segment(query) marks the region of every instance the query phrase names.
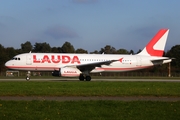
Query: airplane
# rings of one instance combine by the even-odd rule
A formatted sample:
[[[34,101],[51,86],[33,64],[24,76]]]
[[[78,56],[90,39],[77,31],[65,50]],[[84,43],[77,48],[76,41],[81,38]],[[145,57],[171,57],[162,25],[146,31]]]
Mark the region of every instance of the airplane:
[[[24,70],[29,71],[27,75],[26,80],[30,80],[30,71],[51,71],[53,76],[72,77],[79,77],[80,82],[81,81],[91,81],[91,78],[90,73],[114,72],[122,72],[143,69],[154,66],[155,65],[159,65],[171,62],[171,59],[167,57],[162,57],[164,52],[165,46],[167,39],[169,31],[169,29],[160,29],[158,32],[150,41],[140,53],[134,55],[110,54],[84,54],[52,53],[25,53],[14,56],[13,58],[5,63],[5,66],[10,69],[15,70]]]

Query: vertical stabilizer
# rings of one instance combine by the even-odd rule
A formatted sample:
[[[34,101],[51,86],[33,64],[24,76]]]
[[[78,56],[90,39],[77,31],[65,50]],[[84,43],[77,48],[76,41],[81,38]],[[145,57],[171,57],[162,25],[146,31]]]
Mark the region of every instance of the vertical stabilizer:
[[[169,29],[162,29],[158,31],[158,32],[151,40],[146,46],[138,55],[153,56],[163,56],[164,51],[168,35],[169,31]]]

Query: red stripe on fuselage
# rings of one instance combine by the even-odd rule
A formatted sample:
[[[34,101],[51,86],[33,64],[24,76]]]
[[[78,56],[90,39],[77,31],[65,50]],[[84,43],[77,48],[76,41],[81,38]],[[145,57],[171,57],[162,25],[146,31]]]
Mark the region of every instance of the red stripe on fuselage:
[[[6,66],[10,69],[15,69],[19,70],[17,69],[22,70],[27,70],[42,71],[50,71],[59,70],[59,68],[57,67],[41,67],[27,66]],[[111,71],[128,71],[140,69],[151,67],[152,66],[136,66],[138,67],[128,68],[96,68],[96,70],[103,71],[101,70],[106,71],[108,71],[106,72]]]
[[[40,71],[42,70],[43,71],[50,71],[59,70],[59,68],[57,67],[43,67],[29,66],[8,66],[6,67],[10,69],[23,70],[34,70],[37,71],[35,70]]]

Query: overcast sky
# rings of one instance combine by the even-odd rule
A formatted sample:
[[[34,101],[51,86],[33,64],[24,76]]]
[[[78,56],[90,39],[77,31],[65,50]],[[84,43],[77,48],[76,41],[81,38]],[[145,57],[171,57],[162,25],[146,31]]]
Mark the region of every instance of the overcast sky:
[[[139,49],[143,49],[145,46],[158,30],[162,28],[169,28],[170,30],[166,47],[166,51],[170,49],[174,45],[180,44],[180,0],[0,0],[0,44],[7,47],[21,48],[21,44],[30,41],[33,46],[36,42],[41,43],[45,42],[49,43],[51,47],[60,47],[67,41],[71,43],[75,48],[82,48],[91,52],[95,50],[99,50],[107,45],[111,45],[117,49],[123,48],[129,50],[133,49],[136,53]]]

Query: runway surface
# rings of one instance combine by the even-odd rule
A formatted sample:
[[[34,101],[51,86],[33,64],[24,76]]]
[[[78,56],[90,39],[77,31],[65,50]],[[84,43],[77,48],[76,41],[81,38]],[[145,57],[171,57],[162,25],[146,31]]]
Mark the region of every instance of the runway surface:
[[[18,101],[29,101],[36,100],[45,101],[43,100],[52,101],[76,101],[83,100],[81,101],[94,100],[106,100],[123,101],[156,101],[173,102],[180,101],[180,97],[170,97],[162,96],[164,97],[152,96],[123,96],[118,97],[102,96],[86,96],[88,97],[80,96],[43,96],[0,96],[0,100],[11,101],[9,100]],[[89,82],[104,81],[111,81],[109,82],[118,81],[126,81],[135,82],[139,81],[146,82],[175,82],[179,83],[180,81],[180,79],[91,79],[93,80]],[[29,81],[49,81],[66,82],[70,81],[79,82],[83,82],[81,81],[80,81],[76,78],[62,78],[44,79],[33,79],[33,78]],[[28,82],[24,79],[17,79],[11,78],[13,79],[0,79],[1,82],[21,81]]]
[[[134,82],[132,81],[137,82],[137,81],[148,82],[180,82],[180,79],[108,79],[105,78],[101,79],[93,79],[89,82],[100,81],[113,81],[111,82],[116,81],[130,81]],[[63,81],[61,82],[66,81],[79,81],[78,78],[53,78],[47,79],[49,78],[41,79],[42,78],[35,79],[37,78],[33,79],[33,78],[29,80],[31,81]],[[10,79],[0,79],[0,81],[26,81],[26,79],[21,79],[23,78],[17,79],[12,78]]]

